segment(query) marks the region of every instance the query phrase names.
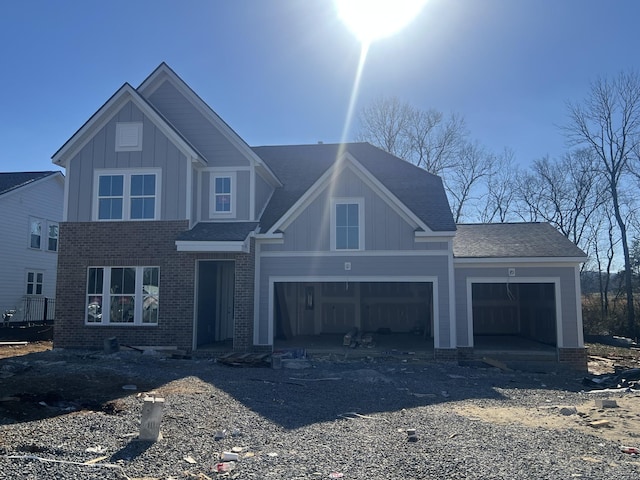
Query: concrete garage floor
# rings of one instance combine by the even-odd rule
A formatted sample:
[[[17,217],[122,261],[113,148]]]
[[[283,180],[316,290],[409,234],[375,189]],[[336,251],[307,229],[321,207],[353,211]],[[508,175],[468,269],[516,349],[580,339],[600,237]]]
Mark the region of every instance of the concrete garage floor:
[[[424,359],[434,359],[433,339],[410,333],[394,333],[390,334],[373,334],[373,344],[369,346],[348,347],[343,345],[344,334],[330,334],[298,336],[285,340],[275,340],[273,352],[290,352],[296,355],[304,353],[313,357],[331,357],[355,359],[369,357],[394,357]],[[555,347],[518,336],[475,336],[474,358],[479,359],[486,357],[502,361],[537,362],[554,362],[558,359]],[[200,346],[195,355],[211,355],[232,352],[232,341]]]

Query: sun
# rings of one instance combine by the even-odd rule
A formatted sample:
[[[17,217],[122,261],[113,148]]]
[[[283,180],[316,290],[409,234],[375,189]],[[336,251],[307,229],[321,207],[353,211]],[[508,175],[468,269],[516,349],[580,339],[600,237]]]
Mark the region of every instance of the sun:
[[[428,0],[334,0],[340,18],[356,36],[364,46],[378,39],[387,37],[397,32],[414,19]]]

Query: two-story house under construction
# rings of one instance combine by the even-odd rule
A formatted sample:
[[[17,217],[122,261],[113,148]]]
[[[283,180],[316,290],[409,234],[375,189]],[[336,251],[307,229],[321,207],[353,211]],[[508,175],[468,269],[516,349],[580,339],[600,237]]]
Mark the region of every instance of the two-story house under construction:
[[[54,163],[66,169],[64,220],[61,224],[55,335],[55,347],[102,347],[104,339],[116,336],[122,344],[170,346],[192,351],[225,341],[237,351],[270,350],[278,338],[339,337],[354,327],[377,335],[412,334],[434,350],[434,358],[450,360],[469,356],[484,336],[521,339],[553,348],[558,361],[584,369],[585,362],[580,301],[579,267],[586,255],[547,223],[455,225],[440,178],[365,143],[249,147],[167,64],[161,64],[137,89],[126,83],[53,155]]]

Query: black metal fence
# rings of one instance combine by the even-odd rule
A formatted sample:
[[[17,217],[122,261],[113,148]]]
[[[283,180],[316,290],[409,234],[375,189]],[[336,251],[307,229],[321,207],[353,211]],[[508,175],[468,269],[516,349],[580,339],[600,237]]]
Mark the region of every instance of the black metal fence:
[[[1,311],[2,315],[2,323],[7,324],[12,324],[21,323],[25,324],[48,323],[52,323],[55,317],[55,298],[51,298],[40,296],[24,296],[18,308],[5,309]]]

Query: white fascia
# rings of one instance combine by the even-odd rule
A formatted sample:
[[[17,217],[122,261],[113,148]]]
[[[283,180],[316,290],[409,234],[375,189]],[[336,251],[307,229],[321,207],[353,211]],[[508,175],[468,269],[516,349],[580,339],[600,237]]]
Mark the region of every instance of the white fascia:
[[[214,252],[235,253],[249,253],[249,245],[248,240],[242,241],[183,241],[177,240],[175,243],[178,251],[208,253]]]

